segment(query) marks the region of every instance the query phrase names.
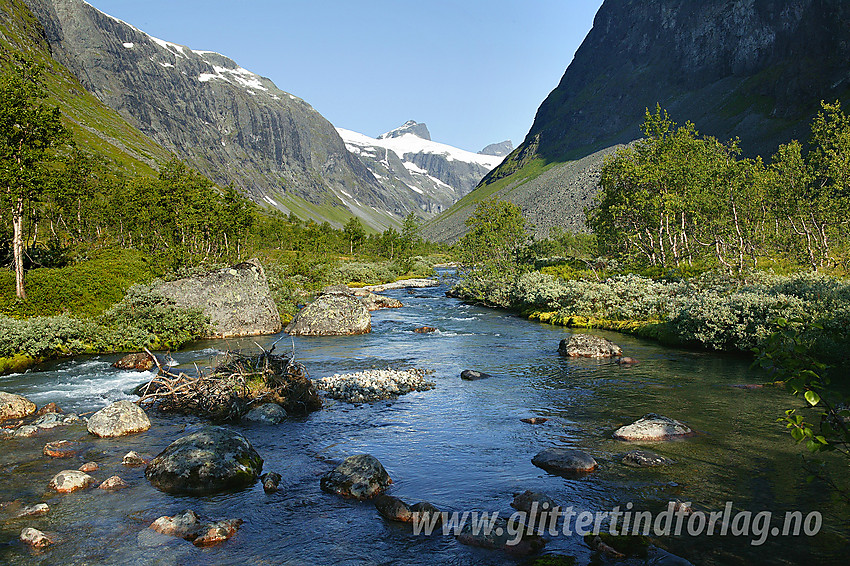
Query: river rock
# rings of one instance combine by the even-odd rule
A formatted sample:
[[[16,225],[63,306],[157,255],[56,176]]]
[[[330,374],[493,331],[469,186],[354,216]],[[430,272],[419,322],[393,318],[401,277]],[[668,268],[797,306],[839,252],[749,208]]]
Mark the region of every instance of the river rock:
[[[408,523],[413,522],[413,515],[410,507],[399,498],[383,494],[375,497],[374,504],[379,514],[386,519],[391,521],[404,522]]]
[[[122,400],[114,403],[96,412],[88,419],[88,432],[99,437],[117,437],[148,430],[151,426],[150,421],[143,409],[128,400]]]
[[[152,530],[162,534],[187,539],[193,539],[197,537],[202,525],[199,517],[193,510],[186,510],[181,513],[173,516],[162,516],[156,519],[149,527]]]
[[[519,522],[515,518],[507,519],[500,517],[493,524],[493,529],[481,529],[476,533],[469,522],[465,523],[457,537],[457,541],[462,544],[488,549],[501,550],[516,556],[525,556],[539,552],[544,548],[545,541],[542,537],[532,534],[527,534],[527,527]],[[518,531],[523,533],[518,542],[516,540]]]
[[[622,352],[621,348],[615,344],[604,338],[588,334],[578,333],[573,335],[568,339],[562,339],[559,345],[559,353],[566,356],[575,357],[591,357],[596,358],[620,356]]]
[[[527,513],[530,520],[534,520],[537,514],[541,512],[548,512],[560,507],[551,497],[541,493],[528,490],[520,494],[516,494],[511,504],[513,508]]]
[[[441,511],[431,503],[427,502],[420,502],[410,506],[410,510],[413,515],[418,515],[425,521],[430,522],[432,516],[438,516],[437,521],[431,524],[437,525],[441,523],[442,521]]]
[[[24,425],[15,430],[14,435],[15,437],[24,438],[30,438],[34,436],[39,432],[39,428],[35,426],[31,425]]]
[[[244,419],[250,421],[268,424],[278,424],[284,421],[287,417],[287,413],[285,409],[276,403],[266,403],[254,408],[245,415]]]
[[[686,437],[695,434],[688,426],[678,421],[651,412],[632,424],[618,428],[613,435],[614,439],[630,441],[660,441]]]
[[[119,476],[115,475],[110,477],[101,483],[98,488],[102,490],[113,491],[122,489],[130,487],[128,483]]]
[[[274,472],[270,472],[265,474],[260,478],[262,482],[264,491],[267,493],[273,493],[278,491],[280,483],[283,477],[279,474]]]
[[[436,332],[438,328],[428,326],[425,326],[414,329],[414,333],[424,334]]]
[[[81,443],[67,440],[59,440],[61,441],[48,442],[43,449],[43,454],[52,458],[69,458],[77,455],[81,449]]]
[[[59,493],[68,493],[89,487],[95,481],[94,478],[85,473],[78,470],[63,470],[54,476],[51,480],[48,487]]]
[[[63,412],[61,408],[54,402],[50,402],[39,408],[35,415],[37,417],[41,417],[51,413],[62,414]]]
[[[623,455],[621,462],[625,465],[632,467],[653,467],[669,465],[674,463],[674,461],[649,451],[639,450],[633,450]]]
[[[236,533],[239,527],[244,522],[240,519],[229,519],[215,522],[205,525],[197,537],[192,541],[195,546],[202,547],[206,547],[215,545],[225,541],[233,537]]]
[[[365,305],[357,297],[335,294],[320,296],[314,301],[298,312],[286,328],[285,332],[291,335],[318,336],[351,335],[371,333],[371,317]]]
[[[562,448],[548,448],[538,453],[532,460],[532,464],[550,472],[560,474],[579,474],[591,472],[597,468],[597,463],[594,458],[582,451],[574,449]]]
[[[195,495],[207,494],[249,486],[257,480],[263,465],[263,460],[244,436],[222,427],[208,427],[200,431],[177,439],[149,463],[145,471],[145,476],[156,488],[169,493],[185,493]]]
[[[465,370],[461,372],[460,376],[462,380],[471,381],[486,379],[493,377],[486,373],[473,370]]]
[[[639,363],[639,360],[631,357],[625,356],[620,356],[616,361],[616,363],[622,366],[629,366],[634,365]]]
[[[47,503],[40,503],[30,506],[24,506],[15,516],[16,520],[18,518],[31,517],[42,516],[48,513],[50,509]]]
[[[46,430],[66,425],[65,419],[66,417],[60,413],[49,412],[42,415],[37,418],[30,424],[42,430]]]
[[[524,418],[520,419],[520,421],[528,424],[537,425],[543,424],[548,422],[548,418],[540,417],[532,417],[528,418]]]
[[[36,405],[25,397],[7,392],[0,391],[0,422],[15,419],[19,419],[27,417],[36,412]]]
[[[146,371],[152,370],[155,366],[155,360],[151,355],[145,352],[128,354],[112,364],[112,367],[125,370]]]
[[[29,527],[22,529],[19,539],[24,543],[35,548],[45,548],[54,542],[44,533],[36,529]]]
[[[88,462],[81,465],[78,470],[85,473],[91,473],[96,471],[99,469],[99,465],[94,462]]]
[[[392,481],[381,463],[371,455],[365,454],[360,454],[347,457],[341,464],[321,478],[320,487],[324,491],[345,497],[363,500],[371,498],[384,492]]]
[[[129,451],[122,459],[122,465],[132,467],[145,465],[149,462],[141,455],[135,451]]]
[[[206,274],[162,283],[155,287],[155,291],[172,300],[177,306],[200,309],[210,318],[212,329],[210,338],[220,338],[272,334],[279,332],[282,327],[278,311],[271,295],[265,273],[262,266],[257,259],[252,259],[229,268],[220,269]]]
[[[367,291],[365,292],[359,291],[354,293],[370,312],[381,309],[388,308],[400,308],[404,306],[402,302],[397,299],[375,294]]]

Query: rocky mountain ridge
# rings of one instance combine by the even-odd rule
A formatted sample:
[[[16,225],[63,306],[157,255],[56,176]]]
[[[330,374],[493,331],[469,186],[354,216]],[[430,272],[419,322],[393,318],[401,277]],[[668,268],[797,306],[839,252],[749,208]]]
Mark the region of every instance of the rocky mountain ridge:
[[[53,57],[71,71],[87,89],[143,133],[221,185],[233,185],[255,201],[301,216],[340,224],[353,213],[378,230],[397,223],[416,205],[396,193],[387,193],[359,159],[347,151],[335,128],[305,101],[276,87],[272,81],[247,70],[222,54],[197,50],[155,38],[78,0],[24,0],[44,28]]]
[[[432,141],[426,125],[410,120],[400,127],[374,138],[342,128],[337,129],[343,139],[348,150],[359,157],[368,170],[383,184],[385,192],[395,191],[406,195],[414,201],[423,215],[429,217],[446,210],[459,199],[471,191],[486,174],[501,161],[503,157],[473,153],[448,145]]]

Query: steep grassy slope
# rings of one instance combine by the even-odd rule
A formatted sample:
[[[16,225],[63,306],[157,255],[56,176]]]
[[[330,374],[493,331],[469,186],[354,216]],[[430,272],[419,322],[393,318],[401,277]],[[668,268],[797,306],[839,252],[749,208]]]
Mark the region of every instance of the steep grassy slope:
[[[43,28],[24,2],[17,0],[1,0],[0,5],[0,65],[7,67],[16,55],[23,54],[45,64],[48,68],[45,77],[50,103],[60,107],[67,126],[71,129],[78,144],[101,152],[129,174],[151,174],[157,162],[168,159],[168,152],[128,123],[116,112],[106,106],[88,92],[68,70],[53,59]]]

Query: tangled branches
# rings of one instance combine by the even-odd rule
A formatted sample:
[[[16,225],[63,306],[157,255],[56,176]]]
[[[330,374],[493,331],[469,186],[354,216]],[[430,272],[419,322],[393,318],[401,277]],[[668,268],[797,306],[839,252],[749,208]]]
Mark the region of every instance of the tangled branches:
[[[304,414],[321,408],[321,401],[303,365],[289,357],[273,355],[273,347],[267,351],[261,348],[260,354],[250,356],[237,352],[227,352],[215,368],[209,373],[198,371],[196,378],[183,373],[174,374],[169,367],[163,367],[157,358],[153,356],[159,370],[157,375],[140,390],[142,396],[138,404],[153,406],[162,411],[203,416],[218,421],[238,420],[254,407],[266,403],[276,403],[283,406],[289,414]]]

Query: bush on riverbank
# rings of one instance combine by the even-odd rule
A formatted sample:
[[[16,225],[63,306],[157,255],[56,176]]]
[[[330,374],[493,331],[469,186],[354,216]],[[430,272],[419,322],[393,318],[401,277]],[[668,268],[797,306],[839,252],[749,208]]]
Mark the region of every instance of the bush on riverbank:
[[[126,297],[100,316],[88,319],[77,319],[65,314],[48,317],[34,317],[26,319],[15,319],[0,315],[0,358],[28,356],[34,359],[42,359],[86,353],[103,353],[139,350],[145,347],[153,349],[175,349],[183,344],[206,334],[209,323],[201,311],[179,308],[172,301],[154,293],[150,287],[138,285],[131,288]]]
[[[774,322],[779,318],[800,320],[807,326],[817,323],[825,329],[816,347],[824,354],[833,357],[844,354],[844,347],[850,340],[850,282],[815,273],[804,273],[782,276],[766,272],[752,272],[744,282],[718,272],[709,272],[695,278],[676,281],[655,280],[634,274],[620,275],[601,280],[563,280],[537,270],[498,280],[472,276],[462,281],[455,289],[466,299],[521,311],[531,318],[556,324],[583,326],[593,325],[645,335],[660,332],[669,339],[713,350],[728,351],[748,351],[762,343],[775,328]]]

